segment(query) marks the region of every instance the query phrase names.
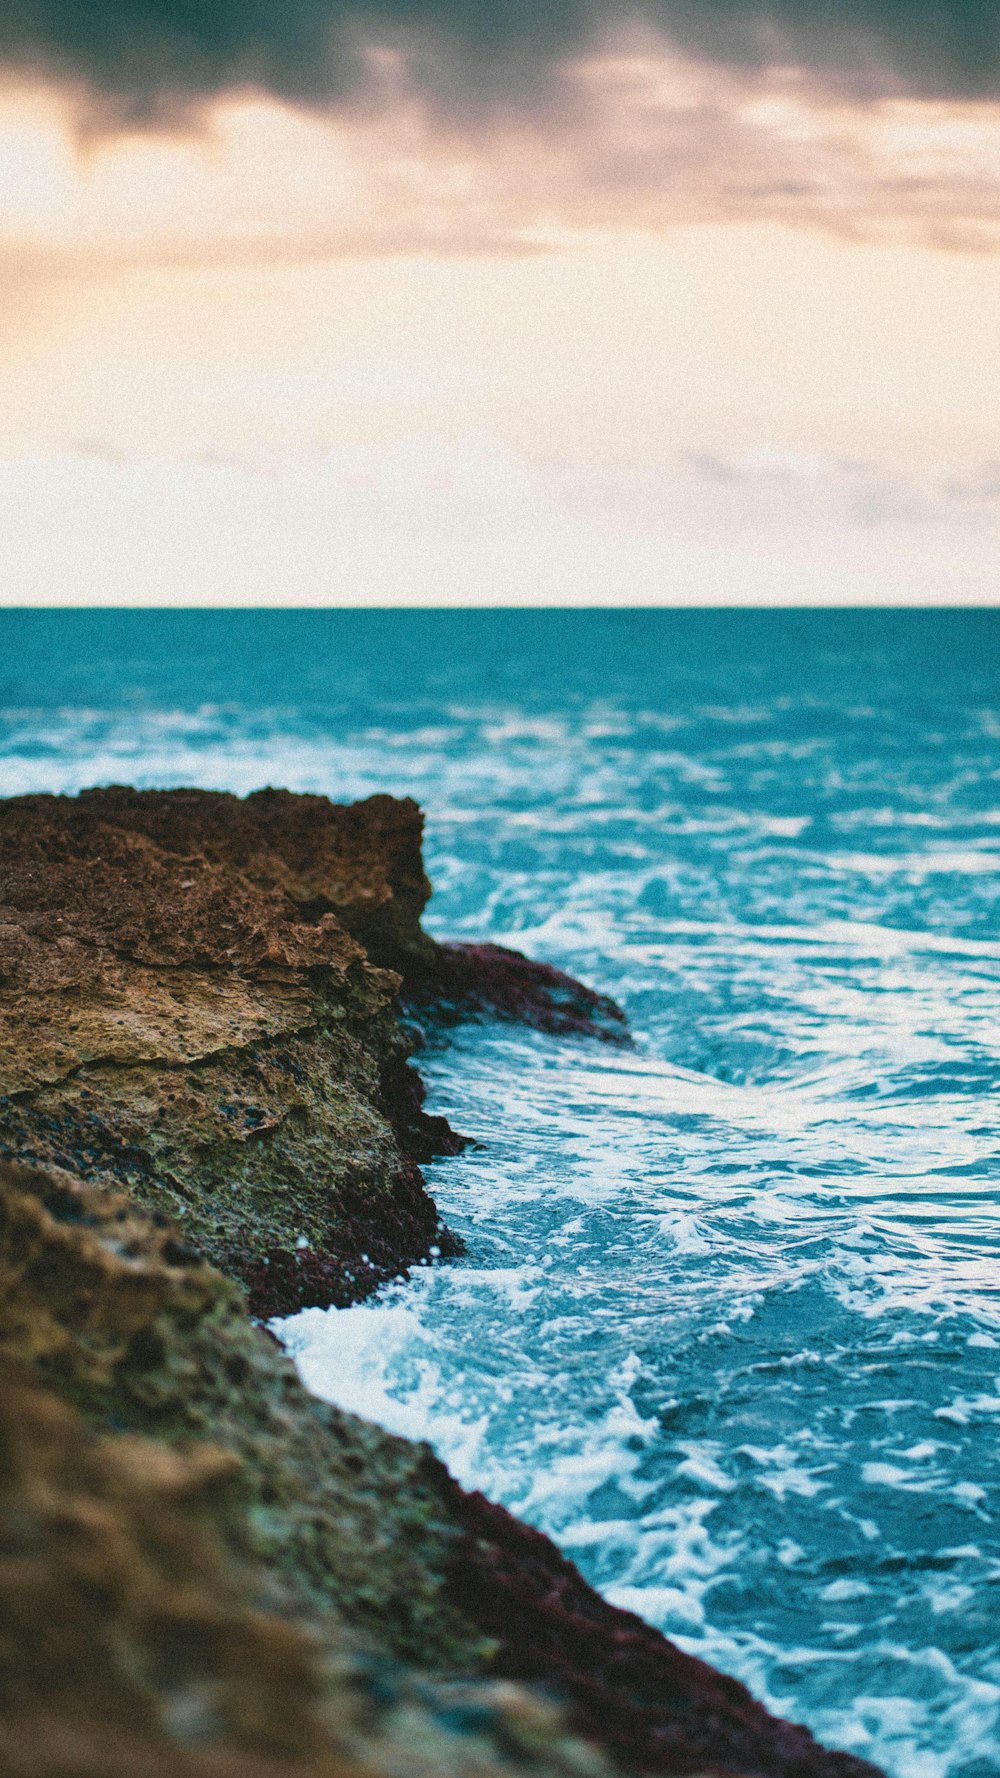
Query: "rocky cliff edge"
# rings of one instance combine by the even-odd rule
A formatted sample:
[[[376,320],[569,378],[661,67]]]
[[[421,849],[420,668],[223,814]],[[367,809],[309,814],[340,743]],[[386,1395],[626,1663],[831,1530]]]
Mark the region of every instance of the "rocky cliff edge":
[[[444,1121],[426,1116],[398,1006],[427,1021],[490,1014],[626,1042],[618,1009],[558,972],[492,946],[439,947],[419,927],[427,894],[416,805],[379,796],[352,808],[269,790],[250,797],[112,789],[70,798],[28,797],[0,803],[0,1426],[0,1769],[16,1778],[333,1778],[643,1773],[733,1778],[862,1778],[872,1770],[767,1715],[744,1690],[600,1599],[545,1538],[455,1484],[430,1452],[312,1399],[258,1320],[311,1303],[348,1303],[451,1241],[425,1188],[418,1162],[461,1144]]]

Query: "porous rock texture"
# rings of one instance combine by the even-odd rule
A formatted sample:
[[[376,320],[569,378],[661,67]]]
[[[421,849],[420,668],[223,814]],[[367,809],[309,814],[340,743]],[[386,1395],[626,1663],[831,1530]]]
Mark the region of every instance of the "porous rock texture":
[[[545,1538],[456,1484],[430,1452],[312,1399],[273,1341],[251,1318],[309,1301],[347,1301],[447,1240],[419,1173],[417,1158],[456,1144],[448,1127],[425,1118],[394,1005],[401,978],[414,1006],[494,1011],[620,1038],[620,1020],[585,989],[516,958],[442,953],[418,927],[426,892],[417,809],[382,797],[350,809],[270,791],[251,798],[109,790],[72,799],[24,798],[0,804],[0,1144],[0,1297],[0,1770],[17,1778],[329,1778],[354,1775],[608,1774],[613,1770],[735,1778],[859,1778],[870,1769],[769,1716],[742,1690],[599,1598]]]
[[[392,955],[420,942],[419,910],[428,891],[421,871],[418,813],[385,797],[346,811],[319,799],[269,793],[246,800],[195,792],[137,793],[114,789],[73,798],[32,797],[0,803],[0,1152],[52,1163],[120,1188],[178,1220],[198,1249],[249,1289],[253,1312],[264,1316],[315,1303],[347,1303],[447,1240],[419,1175],[417,1160],[459,1145],[444,1121],[426,1118],[394,1007],[398,975],[372,964],[334,905],[357,927],[371,928]]]
[[[462,1146],[443,1119],[427,1117],[397,1012],[396,993],[403,984],[413,1007],[453,1017],[463,1008],[531,1018],[543,1027],[625,1037],[618,1009],[557,972],[496,947],[439,947],[419,927],[429,888],[421,859],[421,815],[415,803],[382,797],[344,808],[319,797],[267,790],[247,798],[197,791],[140,792],[114,787],[73,798],[36,796],[0,801],[0,1154],[49,1162],[122,1189],[179,1220],[200,1250],[249,1289],[253,1313],[263,1317],[318,1303],[350,1303],[429,1251],[454,1247],[424,1189],[417,1162]]]

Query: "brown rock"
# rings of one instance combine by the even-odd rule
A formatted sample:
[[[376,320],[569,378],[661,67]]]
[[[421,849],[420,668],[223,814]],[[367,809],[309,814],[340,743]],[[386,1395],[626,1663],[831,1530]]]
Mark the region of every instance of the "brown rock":
[[[425,887],[419,855],[419,818],[405,806],[398,832],[390,816],[399,807],[383,797],[357,812],[274,792],[241,801],[205,793],[140,793],[114,790],[72,798],[29,797],[0,804],[0,1154],[56,1165],[118,1189],[184,1222],[186,1236],[225,1271],[250,1286],[253,1311],[263,1317],[314,1303],[352,1302],[435,1247],[455,1250],[424,1189],[416,1161],[461,1145],[443,1120],[427,1118],[394,1008],[399,976],[372,965],[333,911],[329,892],[339,888],[347,911],[382,909],[379,919],[416,930]],[[316,826],[315,857],[309,856],[309,824]]]
[[[861,1778],[872,1769],[769,1717],[741,1686],[682,1654],[648,1626],[603,1602],[549,1542],[479,1496],[464,1494],[430,1453],[311,1398],[272,1340],[249,1320],[315,1302],[350,1302],[447,1240],[416,1163],[459,1142],[442,1120],[427,1118],[395,1009],[399,984],[419,1017],[520,1016],[545,1029],[626,1039],[619,1011],[558,972],[492,946],[438,947],[419,930],[426,895],[417,807],[379,797],[349,809],[269,790],[250,798],[110,789],[73,799],[33,797],[0,802],[0,1155],[37,1164],[0,1168],[0,1651],[0,1770],[24,1778],[216,1778],[451,1777],[610,1775],[598,1745],[624,1770],[712,1778]],[[543,1683],[559,1705],[510,1682]]]

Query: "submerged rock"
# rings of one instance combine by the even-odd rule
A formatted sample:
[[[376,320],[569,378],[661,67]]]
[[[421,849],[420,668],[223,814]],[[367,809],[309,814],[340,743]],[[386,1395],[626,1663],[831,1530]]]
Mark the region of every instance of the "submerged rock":
[[[447,1240],[416,1163],[460,1140],[425,1113],[395,1009],[399,985],[423,1009],[550,1013],[621,1036],[620,1016],[566,978],[488,954],[465,967],[419,930],[426,892],[416,806],[380,797],[351,809],[271,791],[249,798],[110,790],[73,799],[22,798],[0,805],[0,1147],[16,1163],[0,1165],[0,1649],[0,1769],[27,1778],[128,1774],[322,1778],[327,1774],[600,1774],[618,1770],[740,1778],[859,1778],[872,1768],[818,1748],[805,1731],[774,1721],[746,1692],[601,1599],[546,1539],[454,1482],[431,1452],[311,1398],[271,1337],[250,1319],[311,1302],[348,1302]],[[491,1000],[486,978],[523,984]]]

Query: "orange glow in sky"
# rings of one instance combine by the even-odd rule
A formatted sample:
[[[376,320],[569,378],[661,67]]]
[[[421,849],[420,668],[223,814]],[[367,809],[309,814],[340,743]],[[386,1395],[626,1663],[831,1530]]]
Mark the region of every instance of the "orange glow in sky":
[[[76,139],[67,102],[48,89],[8,87],[0,96],[0,392],[5,422],[0,471],[4,596],[16,600],[383,599],[558,598],[994,598],[1000,522],[1000,105],[834,99],[787,72],[749,82],[648,44],[642,52],[588,59],[571,70],[575,100],[561,112],[445,124],[405,90],[389,110],[320,116],[249,96],[218,103],[194,132]]]

